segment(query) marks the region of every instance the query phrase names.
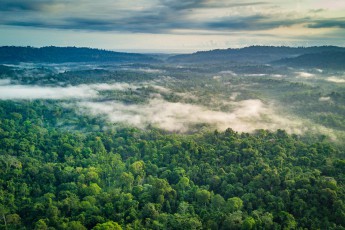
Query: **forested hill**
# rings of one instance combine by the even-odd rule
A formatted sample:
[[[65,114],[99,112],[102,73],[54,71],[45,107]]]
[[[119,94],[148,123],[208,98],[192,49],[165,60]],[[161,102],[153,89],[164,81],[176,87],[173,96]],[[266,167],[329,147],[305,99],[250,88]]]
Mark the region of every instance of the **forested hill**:
[[[319,68],[324,68],[341,69],[345,69],[345,51],[341,52],[333,51],[327,51],[329,52],[315,53],[306,54],[293,58],[285,58],[274,62],[274,64],[278,64],[285,65],[293,67],[298,67]]]
[[[18,103],[0,100],[0,229],[77,229],[81,230],[122,229],[220,229],[344,229],[345,223],[345,174],[345,162],[341,152],[325,141],[310,143],[300,140],[297,135],[290,136],[284,131],[270,132],[261,130],[253,134],[239,134],[230,129],[223,132],[208,132],[192,135],[171,135],[155,130],[146,132],[131,128],[102,132],[68,132],[54,127],[64,115],[77,118],[76,122],[87,127],[93,127],[93,119],[79,117],[71,111],[46,102],[39,101]]]
[[[71,62],[147,62],[157,62],[157,60],[147,55],[134,53],[126,53],[118,52],[96,49],[88,48],[66,47],[56,47],[52,46],[39,48],[29,47],[4,46],[0,48],[0,63],[34,62],[58,63]]]
[[[331,46],[309,47],[296,47],[298,48],[290,47],[259,46],[252,46],[238,49],[222,49],[207,51],[202,51],[191,54],[176,55],[169,58],[168,61],[176,63],[193,63],[208,62],[206,63],[215,62],[226,62],[249,63],[268,63],[279,60],[284,58],[288,58],[295,57],[306,54],[329,52],[341,52],[341,51],[345,52],[345,48],[341,47]]]

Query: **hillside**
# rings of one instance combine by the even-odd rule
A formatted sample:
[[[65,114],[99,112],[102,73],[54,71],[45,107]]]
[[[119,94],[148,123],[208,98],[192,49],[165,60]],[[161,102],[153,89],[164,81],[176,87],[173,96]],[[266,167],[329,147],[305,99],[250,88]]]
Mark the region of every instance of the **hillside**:
[[[220,50],[202,51],[191,54],[176,55],[169,58],[168,61],[175,63],[215,63],[224,62],[247,63],[255,63],[262,64],[267,63],[285,58],[291,58],[306,54],[315,53],[339,51],[345,51],[345,48],[332,46],[310,47],[305,48],[303,47],[293,48],[295,47],[285,47],[263,46],[251,46],[247,47],[238,49],[228,49]]]
[[[146,62],[157,62],[157,60],[149,56],[141,54],[133,53],[126,53],[118,52],[96,49],[87,48],[67,47],[56,47],[52,46],[39,48],[29,47],[4,46],[0,48],[0,63],[7,63],[30,62],[40,62],[53,63],[76,62]]]
[[[37,63],[0,64],[0,229],[16,230],[31,229],[76,229],[80,230],[123,229],[165,229],[169,230],[234,229],[321,229],[338,230],[345,228],[345,73],[336,69],[290,68],[281,64],[255,64],[223,62],[193,64],[108,62]],[[295,49],[270,47],[270,58],[279,58],[284,50],[291,56],[296,55]],[[241,51],[245,61],[245,52],[253,59],[255,50],[258,58],[263,47],[249,47]],[[332,53],[319,51],[333,47],[318,47],[314,58]],[[56,47],[55,54],[65,49]],[[338,60],[335,56],[328,57],[331,61]],[[88,52],[97,50],[84,49]]]
[[[345,52],[329,51],[328,52],[316,53],[305,54],[297,57],[291,58],[286,58],[273,62],[275,64],[285,65],[293,67],[315,68],[324,68],[341,69],[345,69]]]

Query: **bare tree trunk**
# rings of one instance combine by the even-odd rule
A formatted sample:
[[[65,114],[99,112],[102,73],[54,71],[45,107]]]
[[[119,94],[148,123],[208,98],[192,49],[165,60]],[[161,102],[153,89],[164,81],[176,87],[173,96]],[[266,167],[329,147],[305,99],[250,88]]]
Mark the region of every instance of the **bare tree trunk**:
[[[7,230],[7,224],[5,214],[3,214],[3,218],[5,225],[5,229]]]

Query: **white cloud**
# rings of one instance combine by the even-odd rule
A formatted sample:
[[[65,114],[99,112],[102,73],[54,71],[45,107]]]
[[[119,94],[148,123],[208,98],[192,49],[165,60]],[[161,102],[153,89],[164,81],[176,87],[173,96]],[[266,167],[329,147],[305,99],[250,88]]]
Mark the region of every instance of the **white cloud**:
[[[321,102],[329,101],[332,99],[329,97],[320,97],[319,100]]]
[[[97,97],[97,91],[93,90],[86,86],[70,87],[44,87],[21,85],[8,85],[4,86],[0,86],[0,99],[5,100],[15,100],[20,99],[18,100],[45,99],[71,99],[76,98],[80,99]]]
[[[0,81],[0,100],[23,100],[30,99],[28,100],[37,99],[85,99],[96,98],[99,96],[98,93],[100,91],[109,90],[113,90],[122,91],[130,89],[135,89],[140,86],[132,85],[127,83],[99,84],[83,85],[63,87],[49,87],[45,86],[23,85],[9,85],[10,81],[7,79],[3,79],[5,80]]]
[[[327,81],[337,83],[345,83],[345,79],[340,78],[336,77],[332,76],[334,77],[330,77],[326,79]]]
[[[255,77],[259,77],[266,76],[266,74],[245,74],[246,76]]]
[[[311,73],[305,72],[294,72],[296,73],[298,77],[305,78],[313,78],[315,75]]]
[[[229,74],[233,76],[237,76],[238,75],[234,72],[230,70],[224,70],[226,71],[221,71],[218,73],[223,74]]]
[[[0,79],[0,86],[5,85],[9,85],[11,82],[11,80],[9,79]]]
[[[162,93],[171,93],[171,90],[162,86],[154,85],[149,85],[151,86],[155,89]]]
[[[163,99],[160,93],[171,92],[171,89],[156,85],[150,85],[159,91],[156,95],[152,94],[147,104],[124,104],[120,102],[113,101],[101,102],[90,100],[100,98],[99,92],[103,90],[127,90],[145,86],[149,86],[150,84],[146,82],[136,85],[125,83],[103,84],[96,84],[61,87],[47,87],[24,85],[5,85],[10,83],[9,79],[4,79],[0,85],[0,100],[55,99],[55,100],[66,99],[78,99],[74,102],[65,102],[62,106],[68,106],[75,109],[83,114],[96,116],[105,115],[112,123],[122,123],[141,128],[146,128],[149,124],[171,132],[187,132],[193,130],[193,126],[201,124],[220,130],[231,128],[239,132],[251,132],[258,129],[267,129],[271,130],[284,129],[288,132],[300,134],[309,131],[319,132],[334,136],[329,129],[295,117],[288,117],[279,113],[276,106],[264,103],[260,100],[256,99],[237,101],[223,101],[222,103],[229,106],[229,112],[219,111],[199,105],[182,102],[169,102]],[[190,93],[175,93],[186,99],[198,99],[196,96]],[[235,92],[230,96],[230,100],[235,100],[239,94]],[[319,101],[326,101],[329,99],[325,97]]]
[[[238,92],[234,92],[234,94],[233,92],[229,98],[231,99],[229,100],[236,100],[236,98],[241,94]]]
[[[97,84],[85,85],[85,86],[98,91],[109,90],[115,90],[122,91],[131,89],[135,89],[139,87],[140,86],[126,83],[114,83],[110,84],[106,83],[101,83]],[[81,86],[83,86],[82,84]]]
[[[150,124],[165,130],[175,132],[186,132],[190,130],[193,125],[204,124],[220,130],[224,130],[229,127],[240,132],[251,132],[257,129],[269,129],[274,130],[283,128],[292,133],[298,133],[305,132],[299,127],[303,127],[302,122],[295,120],[281,117],[275,113],[271,108],[259,100],[247,100],[236,102],[230,102],[234,109],[230,112],[225,112],[212,110],[203,106],[184,103],[176,103],[168,102],[160,98],[155,98],[150,100],[148,104],[134,105],[127,105],[116,102],[79,102],[77,106],[83,114],[91,114],[95,116],[102,115],[106,115],[111,122],[116,123],[124,123],[141,128],[145,128]]]
[[[159,69],[145,68],[139,68],[138,70],[142,72],[149,73],[163,73],[164,71]]]

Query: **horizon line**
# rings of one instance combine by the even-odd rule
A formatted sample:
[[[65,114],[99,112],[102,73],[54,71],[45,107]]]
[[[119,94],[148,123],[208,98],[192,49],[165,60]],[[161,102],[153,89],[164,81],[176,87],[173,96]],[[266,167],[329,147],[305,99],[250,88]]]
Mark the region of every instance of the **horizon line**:
[[[5,47],[31,48],[37,49],[53,47],[58,48],[80,48],[93,49],[105,51],[116,52],[126,53],[141,54],[165,55],[174,54],[191,54],[199,52],[204,52],[220,50],[237,50],[254,47],[263,47],[286,48],[305,48],[326,47],[330,47],[345,48],[345,46],[329,45],[324,45],[302,46],[297,46],[290,45],[292,46],[284,45],[248,45],[240,47],[217,48],[213,49],[110,49],[94,47],[90,46],[91,47],[83,46],[58,46],[54,45],[40,46],[33,46],[29,45],[25,46],[9,45],[1,45],[0,48]]]

